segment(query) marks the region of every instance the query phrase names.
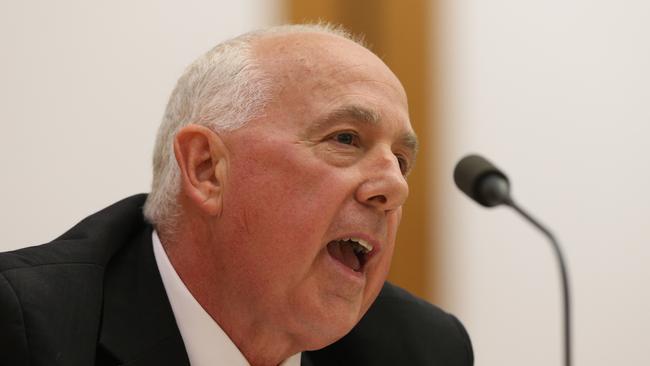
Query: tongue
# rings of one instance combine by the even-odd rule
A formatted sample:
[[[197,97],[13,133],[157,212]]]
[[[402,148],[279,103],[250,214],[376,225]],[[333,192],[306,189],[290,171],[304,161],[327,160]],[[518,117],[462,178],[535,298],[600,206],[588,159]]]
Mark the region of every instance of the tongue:
[[[346,244],[339,241],[330,242],[327,247],[330,255],[353,270],[356,271],[360,271],[361,265],[358,258],[354,252],[351,245]]]

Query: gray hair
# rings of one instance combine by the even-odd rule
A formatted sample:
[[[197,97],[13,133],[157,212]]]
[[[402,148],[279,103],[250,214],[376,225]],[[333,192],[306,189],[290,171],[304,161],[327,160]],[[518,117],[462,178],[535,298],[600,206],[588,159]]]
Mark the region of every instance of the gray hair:
[[[151,191],[144,206],[144,214],[147,220],[155,225],[159,229],[173,230],[180,213],[177,197],[180,191],[180,173],[173,151],[174,137],[181,128],[191,123],[205,126],[216,132],[231,131],[239,128],[262,113],[272,94],[270,77],[265,74],[254,57],[252,47],[253,41],[269,36],[297,33],[323,33],[339,36],[363,45],[363,40],[355,39],[341,27],[320,23],[318,24],[288,25],[277,26],[250,32],[219,44],[191,64],[179,79],[169,99],[156,139],[153,157],[153,179]]]

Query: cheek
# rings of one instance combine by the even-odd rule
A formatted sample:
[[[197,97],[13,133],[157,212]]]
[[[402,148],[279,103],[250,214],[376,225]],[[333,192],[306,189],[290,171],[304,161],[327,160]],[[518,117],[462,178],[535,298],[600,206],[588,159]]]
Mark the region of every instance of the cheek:
[[[398,229],[401,221],[402,215],[402,207],[400,207],[396,209],[396,211],[391,215],[389,215],[388,220],[388,239],[393,241],[394,242],[396,238]]]
[[[241,235],[246,236],[249,243],[263,244],[274,258],[299,261],[315,256],[320,247],[325,232],[346,196],[344,179],[335,169],[315,159],[306,147],[298,145],[289,145],[281,149],[274,145],[268,146],[263,141],[238,155],[237,159],[232,162],[224,197],[224,215],[235,221]]]
[[[363,312],[365,313],[379,293],[389,273],[393,255],[395,248],[395,243],[397,228],[401,218],[401,208],[388,217],[387,245],[383,248],[383,252],[379,260],[369,272],[368,283],[364,297]]]

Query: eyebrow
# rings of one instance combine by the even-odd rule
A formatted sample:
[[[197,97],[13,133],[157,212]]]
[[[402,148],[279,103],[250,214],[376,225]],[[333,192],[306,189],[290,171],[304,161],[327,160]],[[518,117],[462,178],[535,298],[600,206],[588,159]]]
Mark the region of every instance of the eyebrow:
[[[381,119],[380,115],[377,111],[357,105],[345,105],[338,108],[328,114],[314,125],[313,128],[317,130],[341,120],[354,120],[369,124],[375,125],[380,123]],[[419,145],[418,139],[415,133],[411,131],[409,131],[402,134],[398,140],[399,143],[411,151],[414,159],[417,153]]]
[[[335,110],[328,115],[325,120],[330,121],[345,119],[353,119],[372,124],[378,124],[380,120],[380,116],[379,113],[373,110],[362,107],[355,105],[345,105]]]

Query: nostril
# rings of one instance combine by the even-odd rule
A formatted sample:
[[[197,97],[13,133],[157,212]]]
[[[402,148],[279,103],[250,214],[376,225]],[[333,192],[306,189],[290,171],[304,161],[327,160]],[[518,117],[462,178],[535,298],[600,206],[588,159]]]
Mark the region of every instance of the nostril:
[[[387,203],[387,199],[386,196],[382,195],[377,195],[370,198],[369,201],[372,201],[377,202],[381,204],[385,204]]]

